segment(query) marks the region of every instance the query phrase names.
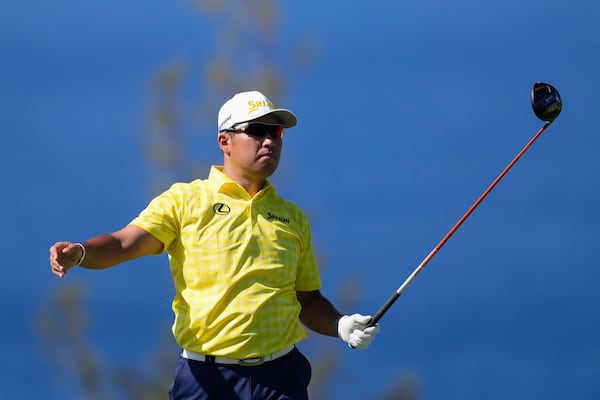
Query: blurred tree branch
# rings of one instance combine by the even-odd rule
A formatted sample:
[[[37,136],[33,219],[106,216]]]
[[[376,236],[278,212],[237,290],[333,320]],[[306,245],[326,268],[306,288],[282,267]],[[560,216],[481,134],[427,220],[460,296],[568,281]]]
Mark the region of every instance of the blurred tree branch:
[[[78,381],[82,391],[85,395],[84,399],[95,400],[108,400],[105,390],[102,370],[98,358],[87,341],[87,330],[89,323],[88,316],[81,305],[84,291],[80,285],[71,285],[54,294],[43,306],[38,319],[38,327],[45,355],[56,363],[61,371]]]

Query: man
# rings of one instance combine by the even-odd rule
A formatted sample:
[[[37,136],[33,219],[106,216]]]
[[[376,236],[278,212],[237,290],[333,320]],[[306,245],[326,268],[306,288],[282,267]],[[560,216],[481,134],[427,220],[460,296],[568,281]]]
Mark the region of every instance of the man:
[[[173,333],[182,350],[170,390],[170,399],[306,399],[311,373],[310,363],[294,346],[307,335],[302,324],[321,334],[339,337],[351,347],[366,349],[378,331],[380,326],[367,327],[371,317],[357,314],[343,316],[320,292],[321,284],[313,248],[308,219],[298,206],[280,197],[268,179],[276,170],[280,159],[284,129],[297,125],[296,116],[289,110],[275,108],[269,99],[258,91],[238,93],[222,106],[218,115],[218,144],[223,154],[223,167],[212,166],[208,179],[176,184],[153,200],[130,224],[115,232],[97,236],[83,243],[57,242],[50,249],[50,264],[53,273],[62,278],[71,267],[80,266],[91,269],[104,269],[135,258],[167,251],[176,291],[173,307],[175,317]]]

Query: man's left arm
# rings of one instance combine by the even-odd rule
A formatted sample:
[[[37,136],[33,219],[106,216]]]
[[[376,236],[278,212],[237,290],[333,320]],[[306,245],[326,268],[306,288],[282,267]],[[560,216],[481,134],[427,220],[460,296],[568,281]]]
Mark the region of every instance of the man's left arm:
[[[302,307],[300,314],[300,319],[303,324],[313,331],[324,335],[338,337],[337,326],[337,322],[343,315],[333,305],[328,299],[323,296],[319,290],[306,292],[297,291],[297,298]]]
[[[323,296],[319,290],[306,292],[297,291],[297,296],[298,300],[301,305],[300,319],[303,324],[313,331],[324,335],[341,338],[345,342],[352,348],[366,349],[371,343],[376,335],[379,331],[379,324],[372,327],[367,327],[372,317],[358,314],[348,315],[344,315],[338,311],[328,299]]]

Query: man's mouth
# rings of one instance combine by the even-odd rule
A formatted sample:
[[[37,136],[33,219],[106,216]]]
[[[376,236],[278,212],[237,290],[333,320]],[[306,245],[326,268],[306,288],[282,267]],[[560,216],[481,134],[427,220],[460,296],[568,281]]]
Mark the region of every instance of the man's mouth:
[[[265,153],[259,154],[259,158],[267,157],[268,158],[276,158],[275,153],[271,152],[267,152]]]

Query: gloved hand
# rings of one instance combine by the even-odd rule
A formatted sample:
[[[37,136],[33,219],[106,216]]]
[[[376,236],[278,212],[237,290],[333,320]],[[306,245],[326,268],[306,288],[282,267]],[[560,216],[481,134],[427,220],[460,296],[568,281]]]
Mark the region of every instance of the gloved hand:
[[[377,324],[371,327],[365,328],[371,319],[371,316],[366,316],[358,314],[349,315],[345,315],[338,320],[338,336],[351,347],[361,349],[365,349],[369,346],[380,329],[379,325]]]

